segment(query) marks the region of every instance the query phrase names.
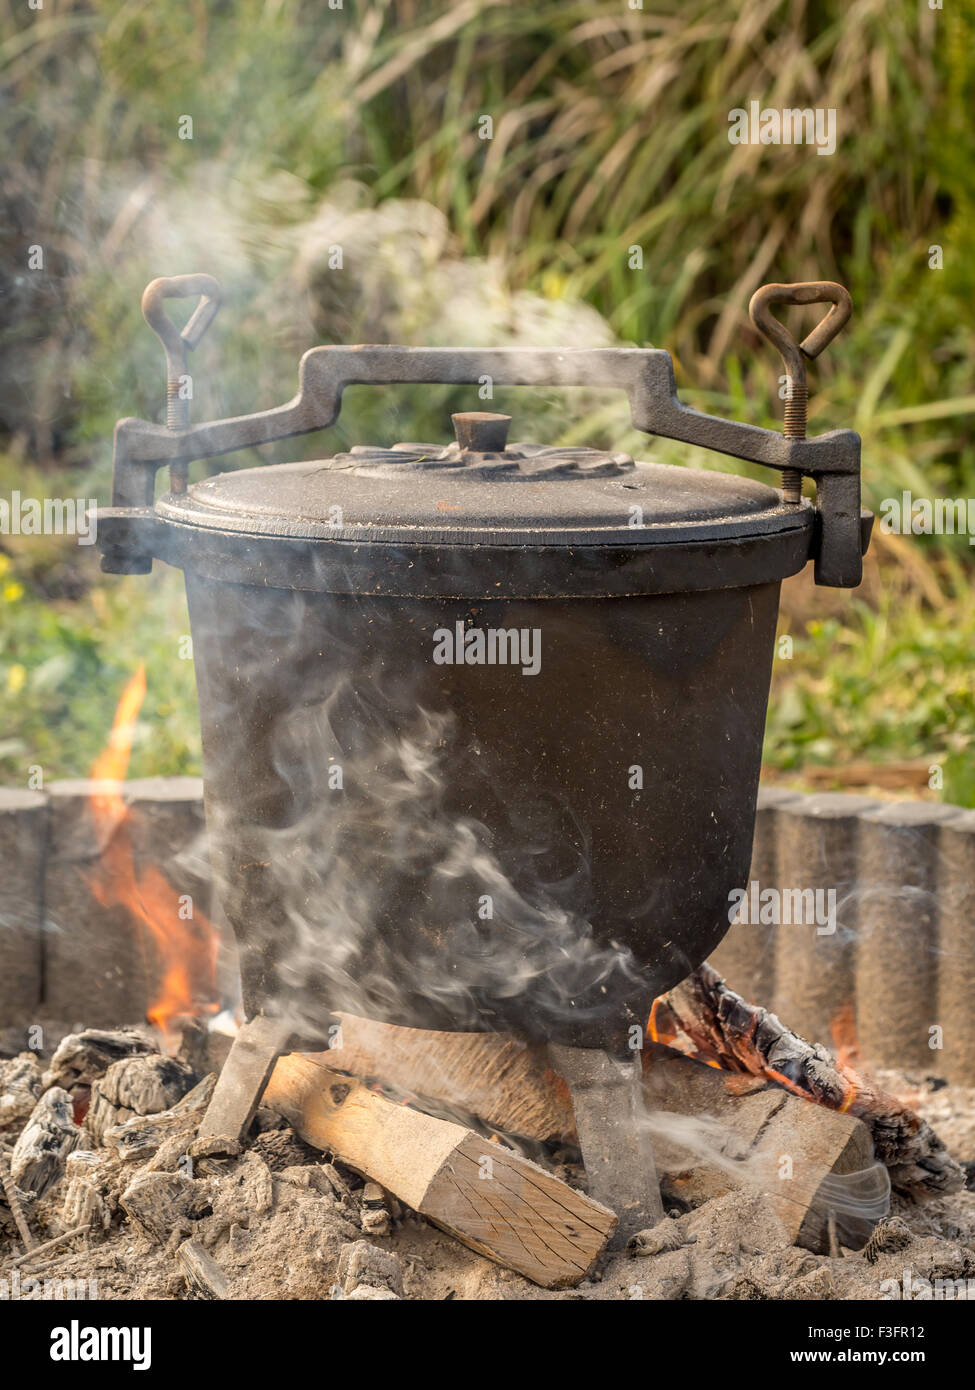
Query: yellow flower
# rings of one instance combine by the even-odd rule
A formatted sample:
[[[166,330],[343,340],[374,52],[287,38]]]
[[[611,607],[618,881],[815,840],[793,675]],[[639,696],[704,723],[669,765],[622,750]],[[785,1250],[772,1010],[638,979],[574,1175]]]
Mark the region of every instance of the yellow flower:
[[[8,693],[12,695],[18,694],[24,686],[26,681],[27,673],[26,669],[23,665],[18,663],[8,668],[6,684]]]
[[[566,277],[553,269],[548,269],[541,275],[541,287],[543,295],[550,299],[561,299],[564,295],[566,284]]]
[[[25,593],[24,587],[19,581],[9,580],[3,585],[2,596],[5,602],[12,603],[18,601]]]

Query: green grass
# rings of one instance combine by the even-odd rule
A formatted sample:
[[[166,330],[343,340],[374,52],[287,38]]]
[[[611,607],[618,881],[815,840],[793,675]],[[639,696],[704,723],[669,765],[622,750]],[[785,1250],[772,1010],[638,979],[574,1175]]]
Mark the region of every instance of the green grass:
[[[43,563],[31,548],[19,545],[14,559],[0,555],[0,698],[5,712],[0,743],[0,784],[26,785],[31,769],[40,765],[45,779],[85,775],[104,746],[121,690],[140,662],[146,663],[148,693],[137,728],[130,771],[131,776],[200,772],[200,751],[192,661],[181,658],[181,642],[189,630],[181,574],[157,563],[152,577],[123,578],[101,575],[91,550],[62,539],[50,542]],[[971,678],[971,654],[975,647],[975,609],[968,599],[966,577],[957,563],[942,567],[944,598],[934,607],[905,582],[899,567],[888,562],[881,577],[879,602],[873,606],[851,594],[836,606],[841,615],[795,622],[784,616],[779,629],[793,638],[793,658],[775,661],[765,748],[766,765],[795,775],[811,764],[842,768],[851,760],[925,759],[944,768],[943,799],[975,806],[973,743],[975,739],[975,690]],[[54,584],[78,597],[50,592]]]
[[[975,687],[970,676],[975,645],[975,609],[970,601],[967,578],[956,564],[943,571],[945,599],[933,608],[888,564],[876,606],[851,595],[842,615],[780,625],[793,639],[793,658],[775,660],[765,744],[766,765],[801,776],[802,769],[817,764],[842,771],[849,762],[861,760],[880,763],[915,759],[943,769],[942,799],[964,805],[975,806]]]
[[[966,497],[975,487],[975,10],[951,2],[938,12],[910,0],[775,0],[735,7],[718,0],[646,0],[639,11],[618,0],[347,0],[339,11],[312,0],[238,0],[165,7],[145,0],[46,0],[42,11],[5,0],[0,45],[0,136],[9,173],[0,196],[0,284],[10,308],[0,329],[0,422],[8,439],[0,483],[56,493],[68,469],[85,495],[106,497],[112,424],[120,414],[160,417],[161,351],[139,316],[140,291],[150,277],[200,268],[221,276],[229,302],[195,361],[198,420],[274,404],[292,394],[297,353],[317,340],[355,340],[366,311],[354,301],[303,308],[299,251],[320,203],[353,180],[363,202],[419,198],[444,212],[452,240],[445,256],[498,257],[508,290],[593,304],[621,339],[670,349],[684,400],[701,408],[776,427],[778,359],[747,322],[749,294],[764,281],[836,277],[852,290],[854,320],[811,370],[810,433],[852,425],[864,436],[864,500],[873,506],[901,489]],[[846,757],[944,756],[956,797],[970,802],[969,749],[975,720],[964,677],[972,648],[971,551],[963,542],[909,541],[885,553],[885,589],[798,633],[793,663],[779,663],[766,753],[781,768]],[[76,549],[12,546],[3,579],[24,589],[2,605],[0,774],[19,781],[26,762],[83,772],[100,745],[123,680],[140,658],[148,661],[150,693],[132,772],[193,769],[198,758],[191,664],[174,657],[173,640],[187,629],[178,576],[112,581]],[[765,105],[835,107],[840,142],[830,158],[803,148],[730,146],[727,113],[755,98]],[[446,398],[404,392],[351,405],[331,440],[428,437],[445,411]],[[648,452],[616,405],[578,399],[561,420],[552,401],[523,412],[536,433]],[[734,467],[729,461],[659,443],[654,456],[704,466]],[[25,271],[27,246],[44,246],[44,272]],[[193,141],[176,138],[183,114],[194,118]],[[943,269],[929,267],[930,246],[943,246]],[[799,334],[812,317],[807,310],[788,320]],[[630,247],[642,248],[643,269],[630,269]],[[478,138],[483,116],[493,119],[493,139]]]
[[[57,778],[87,775],[105,743],[124,684],[142,661],[146,664],[148,691],[135,736],[129,776],[199,772],[200,746],[192,660],[180,659],[179,638],[189,630],[181,575],[160,566],[151,578],[124,587],[110,578],[97,576],[97,557],[86,556],[80,567],[87,586],[80,598],[52,598],[29,580],[16,579],[16,569],[7,556],[0,556],[0,700],[4,713],[0,741],[0,784],[25,787],[39,767],[45,783]]]

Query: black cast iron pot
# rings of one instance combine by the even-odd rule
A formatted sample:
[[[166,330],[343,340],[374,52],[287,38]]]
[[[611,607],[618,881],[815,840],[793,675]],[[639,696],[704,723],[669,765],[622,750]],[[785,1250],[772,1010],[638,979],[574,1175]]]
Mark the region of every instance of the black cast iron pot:
[[[616,1048],[646,1022],[652,1001],[707,957],[729,926],[729,894],[747,881],[780,582],[813,559],[820,584],[857,585],[868,528],[860,520],[858,436],[846,430],[807,440],[796,404],[785,435],[698,413],[679,404],[670,356],[658,350],[500,350],[319,347],[302,358],[298,396],[276,410],[189,428],[176,385],[220,298],[216,281],[197,275],[152,283],[143,301],[147,318],[166,343],[170,382],[169,429],[130,419],[117,425],[113,507],[97,514],[105,570],[146,573],[156,556],[186,572],[202,727],[207,817],[224,906],[240,945],[246,1011],[287,1013],[300,1037],[323,1037],[335,1009],[422,1028],[509,1029],[564,1044]],[[336,420],[344,386],[395,382],[601,387],[626,390],[636,428],[785,470],[783,493],[738,476],[644,463],[600,451],[506,444],[508,417],[476,412],[455,415],[456,443],[356,449],[329,459],[241,470],[187,485],[187,462],[325,426]],[[821,350],[849,315],[849,297],[836,285],[765,287],[752,313],[781,349],[798,401],[805,402],[804,358]],[[769,313],[769,304],[827,302],[834,307],[800,349]],[[202,303],[181,336],[162,311],[163,297],[200,293]],[[155,471],[169,463],[172,491],[154,503]],[[802,474],[817,481],[816,506],[799,497]]]

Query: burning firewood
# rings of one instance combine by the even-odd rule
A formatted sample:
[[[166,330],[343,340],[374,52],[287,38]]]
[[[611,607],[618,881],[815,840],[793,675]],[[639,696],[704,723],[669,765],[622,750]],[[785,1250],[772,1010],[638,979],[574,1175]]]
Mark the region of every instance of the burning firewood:
[[[331,1153],[471,1248],[548,1288],[574,1286],[588,1275],[616,1227],[616,1215],[530,1161],[464,1127],[394,1103],[302,1054],[292,1054],[279,1060],[265,1092],[265,1103],[281,1112],[305,1140]]]
[[[702,1013],[708,993],[688,994],[701,971],[657,1003],[652,1022],[656,1035],[723,1068],[731,1076],[751,1076],[786,1089],[801,1098],[862,1119],[872,1135],[877,1158],[890,1169],[892,1184],[899,1190],[957,1191],[960,1171],[928,1125],[893,1097],[883,1095],[847,1068],[838,1065],[824,1048],[810,1046],[759,1007],[746,1005],[706,966],[707,978],[719,981],[722,999],[738,999],[742,1054],[736,1055],[730,1037],[722,1039],[714,1008],[709,1022]],[[366,1079],[378,1078],[390,1087],[427,1100],[445,1102],[507,1132],[547,1143],[576,1143],[575,1122],[568,1089],[547,1065],[541,1049],[505,1034],[432,1034],[342,1015],[341,1047],[316,1055],[326,1066]],[[760,1040],[770,1061],[768,1066],[745,1046],[749,1025],[761,1015],[764,1019]],[[794,1074],[788,1057],[806,1058],[806,1069]],[[644,1049],[645,1068],[652,1071],[653,1047]]]
[[[654,1005],[651,1033],[659,1041],[676,1041],[684,1036],[704,1060],[710,1059],[729,1072],[745,1073],[770,1080],[803,1098],[860,1118],[872,1135],[876,1156],[889,1169],[892,1185],[900,1192],[917,1197],[955,1192],[964,1185],[964,1173],[927,1123],[891,1094],[886,1093],[848,1067],[837,1062],[826,1048],[806,1042],[762,1007],[747,1003],[706,963]]]

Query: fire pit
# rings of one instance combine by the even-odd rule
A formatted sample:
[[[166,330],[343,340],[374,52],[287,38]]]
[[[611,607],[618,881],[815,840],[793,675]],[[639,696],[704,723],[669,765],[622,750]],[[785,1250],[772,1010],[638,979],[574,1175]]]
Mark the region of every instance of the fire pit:
[[[868,533],[859,505],[859,437],[848,431],[805,439],[805,362],[826,346],[851,313],[847,291],[830,283],[766,287],[752,299],[753,322],[780,349],[791,386],[785,435],[692,411],[677,401],[671,357],[659,350],[561,351],[321,347],[304,355],[296,399],[274,410],[190,428],[179,388],[187,358],[219,307],[220,287],[206,275],[153,281],[142,308],[167,349],[169,428],[126,419],[117,427],[113,507],[98,514],[105,570],[146,573],[156,556],[185,570],[200,696],[207,820],[223,904],[238,939],[249,1033],[234,1051],[204,1130],[239,1138],[279,1050],[329,1040],[336,1009],[415,1029],[509,1030],[544,1043],[575,1096],[591,1189],[624,1215],[620,1238],[662,1214],[648,1147],[640,1137],[638,1079],[632,1060],[654,999],[688,975],[727,931],[729,894],[747,879],[780,581],[814,559],[819,584],[855,586]],[[328,459],[231,472],[188,485],[187,462],[331,425],[347,386],[396,382],[617,388],[627,393],[634,427],[781,470],[783,492],[740,477],[636,462],[624,453],[507,443],[509,416],[479,411],[455,414],[455,443],[358,447]],[[769,311],[777,304],[829,303],[829,313],[800,347]],[[202,296],[182,335],[163,312],[166,297]],[[154,503],[155,472],[169,463],[171,492]],[[817,506],[801,498],[802,476],[816,479]]]

